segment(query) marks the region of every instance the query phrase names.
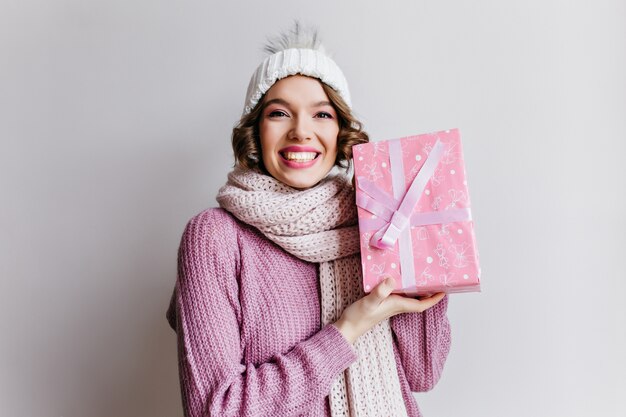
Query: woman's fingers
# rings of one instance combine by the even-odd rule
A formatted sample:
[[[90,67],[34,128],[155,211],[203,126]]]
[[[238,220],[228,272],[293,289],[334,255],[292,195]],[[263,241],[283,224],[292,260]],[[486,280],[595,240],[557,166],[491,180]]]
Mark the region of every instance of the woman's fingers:
[[[428,297],[423,298],[419,300],[424,306],[425,308],[423,309],[427,309],[435,305],[444,298],[446,294],[444,292],[440,292],[432,295]]]
[[[402,296],[395,296],[393,302],[397,304],[397,308],[402,312],[421,312],[433,306],[443,299],[446,293],[440,292],[420,299],[416,299]]]
[[[370,294],[364,297],[368,305],[375,308],[379,306],[392,292],[395,287],[395,281],[393,277],[388,277],[379,283],[370,293]]]
[[[446,294],[441,292],[417,299],[395,294],[391,294],[395,287],[395,281],[393,277],[387,275],[387,278],[379,283],[364,300],[367,306],[371,309],[375,309],[382,308],[388,312],[384,315],[393,315],[401,313],[414,312],[421,312],[437,304]],[[385,305],[381,306],[384,301]]]
[[[445,296],[445,292],[440,292],[438,293],[432,294],[428,296],[423,296],[418,299],[418,301],[427,302],[434,301],[434,305],[435,304],[439,301]]]
[[[439,302],[445,295],[445,293],[439,293],[419,299],[410,298],[403,295],[391,294],[395,287],[395,281],[392,277],[388,277],[380,283],[367,295],[348,306],[343,312],[341,316],[334,324],[341,333],[352,343],[361,335],[373,326],[385,319],[400,313],[418,312],[422,312]]]

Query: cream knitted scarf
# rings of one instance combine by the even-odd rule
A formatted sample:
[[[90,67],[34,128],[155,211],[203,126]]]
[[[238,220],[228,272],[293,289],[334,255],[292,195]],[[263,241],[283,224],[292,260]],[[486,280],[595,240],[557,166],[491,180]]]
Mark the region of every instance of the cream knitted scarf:
[[[220,206],[242,221],[260,230],[265,236],[288,252],[306,261],[319,263],[319,275],[321,291],[321,315],[322,325],[335,322],[346,307],[363,296],[361,281],[361,266],[359,252],[359,243],[354,192],[348,178],[340,175],[329,175],[314,187],[304,190],[296,190],[271,177],[252,170],[235,169],[228,176],[228,181],[219,191],[217,198]],[[333,384],[330,395],[331,412],[333,416],[407,416],[394,357],[391,327],[388,320],[384,320],[358,339],[353,345],[359,357]]]

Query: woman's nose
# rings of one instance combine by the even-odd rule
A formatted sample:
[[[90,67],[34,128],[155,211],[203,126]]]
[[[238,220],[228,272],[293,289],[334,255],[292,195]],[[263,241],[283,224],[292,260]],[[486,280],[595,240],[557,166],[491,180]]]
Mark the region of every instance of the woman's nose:
[[[305,118],[298,117],[294,119],[292,129],[290,132],[289,138],[293,140],[303,141],[306,140],[310,140],[312,137],[312,129],[310,121]]]

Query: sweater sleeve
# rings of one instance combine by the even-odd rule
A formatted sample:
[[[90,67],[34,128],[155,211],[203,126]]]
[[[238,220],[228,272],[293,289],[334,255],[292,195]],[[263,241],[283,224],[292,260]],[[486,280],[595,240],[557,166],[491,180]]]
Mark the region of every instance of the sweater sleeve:
[[[451,345],[450,325],[446,314],[448,301],[447,294],[439,303],[424,312],[400,314],[391,318],[391,326],[394,333],[395,348],[408,381],[411,391],[420,392],[431,390],[437,383],[441,375]]]
[[[334,379],[357,358],[351,345],[334,326],[328,325],[284,354],[277,353],[269,362],[258,364],[244,363],[243,358],[244,347],[240,343],[241,310],[238,281],[239,257],[236,229],[232,220],[226,216],[217,216],[215,212],[207,211],[193,218],[186,227],[179,251],[177,284],[168,316],[177,333],[179,372],[184,413],[186,417],[219,416],[301,415],[313,404],[319,404],[329,392]]]

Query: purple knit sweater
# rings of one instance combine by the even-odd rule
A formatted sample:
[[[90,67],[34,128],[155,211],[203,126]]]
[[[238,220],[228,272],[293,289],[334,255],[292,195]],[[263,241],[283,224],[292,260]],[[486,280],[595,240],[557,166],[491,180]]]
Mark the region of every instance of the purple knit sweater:
[[[270,241],[254,228],[239,221],[223,209],[207,209],[190,220],[181,239],[178,262],[178,278],[167,316],[178,337],[178,362],[183,405],[185,417],[217,416],[330,416],[328,397],[333,380],[357,358],[353,347],[333,325],[320,326],[320,298],[316,264],[298,259]],[[423,313],[400,314],[391,318],[397,367],[405,403],[409,416],[421,416],[411,391],[426,391],[431,389],[439,379],[450,347],[450,329],[446,314],[448,300],[446,296],[441,302]]]

